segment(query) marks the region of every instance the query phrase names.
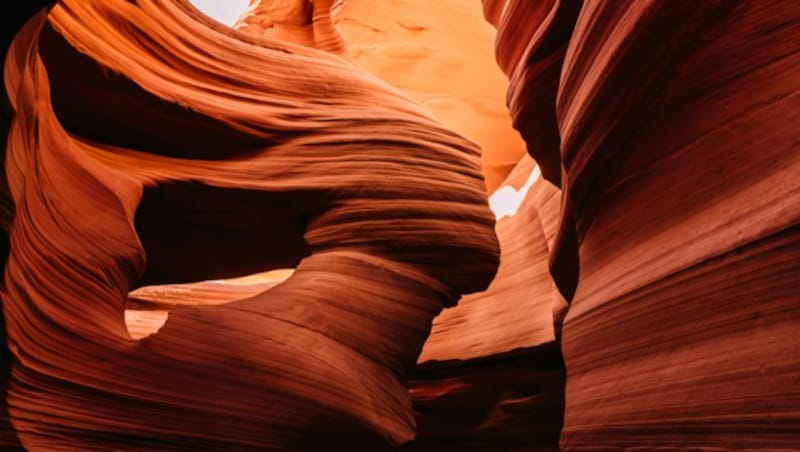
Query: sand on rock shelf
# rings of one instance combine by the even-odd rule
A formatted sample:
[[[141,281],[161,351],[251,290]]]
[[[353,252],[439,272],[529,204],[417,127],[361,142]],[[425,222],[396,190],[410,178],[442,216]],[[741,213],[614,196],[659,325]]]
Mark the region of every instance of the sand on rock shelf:
[[[0,53],[3,63],[0,200],[0,303],[0,450],[61,451],[574,451],[800,451],[800,1],[697,2],[540,0],[252,0],[223,24],[205,15],[188,0],[20,0],[4,3]]]

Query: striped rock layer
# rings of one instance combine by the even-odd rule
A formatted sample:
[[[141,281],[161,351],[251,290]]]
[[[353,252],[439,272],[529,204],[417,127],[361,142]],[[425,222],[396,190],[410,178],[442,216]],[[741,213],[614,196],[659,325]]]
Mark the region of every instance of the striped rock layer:
[[[725,450],[794,450],[800,447],[800,244],[800,145],[797,139],[800,107],[800,3],[789,1],[738,2],[714,1],[688,3],[649,1],[632,2],[485,0],[486,17],[498,27],[497,61],[510,77],[509,108],[533,158],[542,166],[542,175],[562,189],[560,223],[549,261],[554,280],[570,302],[561,337],[566,372],[565,413],[559,447],[566,451]]]
[[[512,451],[800,450],[800,157],[800,5],[788,0],[673,2],[483,0],[485,19],[497,28],[496,65],[509,77],[507,108],[530,153],[517,162],[513,139],[482,140],[483,170],[496,192],[522,201],[496,223],[487,209],[478,148],[436,123],[420,106],[365,72],[364,68],[410,94],[437,117],[450,111],[422,96],[437,75],[414,79],[418,63],[458,34],[428,19],[452,3],[386,2],[396,20],[366,21],[380,1],[254,1],[233,32],[211,22],[182,0],[92,1],[64,0],[53,10],[4,33],[7,147],[0,211],[7,255],[2,299],[8,349],[0,358],[8,402],[0,405],[0,444],[3,450],[326,450],[338,443],[351,450],[380,450],[403,444],[408,451]],[[257,278],[233,285],[231,277],[296,266],[285,281]],[[21,25],[43,5],[32,0],[10,14]],[[472,106],[454,75],[448,96]],[[412,41],[386,54],[380,36]],[[465,134],[463,117],[444,115],[446,126]],[[469,67],[455,48],[452,70]],[[380,60],[388,55],[406,62],[392,65]],[[500,121],[480,132],[502,131]]]
[[[410,441],[416,428],[406,383],[436,314],[464,294],[485,288],[494,274],[498,255],[493,216],[487,206],[477,147],[434,122],[410,100],[341,59],[316,50],[217,27],[185,3],[158,0],[66,1],[26,23],[11,43],[4,76],[13,119],[6,149],[6,178],[13,211],[7,221],[10,246],[2,296],[8,346],[13,357],[6,401],[20,443],[30,450],[264,450],[315,450],[337,441],[366,451]],[[222,305],[179,306],[157,333],[136,341],[127,333],[123,312],[128,293],[139,286],[215,279],[296,266],[293,276],[278,286]]]

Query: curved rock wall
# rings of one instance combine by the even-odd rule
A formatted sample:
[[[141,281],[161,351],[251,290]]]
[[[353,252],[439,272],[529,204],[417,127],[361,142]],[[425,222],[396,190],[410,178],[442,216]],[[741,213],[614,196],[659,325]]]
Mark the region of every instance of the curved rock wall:
[[[216,28],[181,1],[64,1],[48,17],[40,15],[16,35],[5,70],[6,86],[16,118],[8,139],[6,173],[15,208],[2,298],[9,343],[14,358],[8,400],[12,422],[23,445],[32,450],[158,449],[246,449],[307,450],[339,441],[357,449],[376,450],[412,439],[415,427],[406,382],[436,314],[466,293],[486,288],[497,266],[497,245],[475,146],[439,126],[401,94],[339,59],[314,50]],[[122,315],[128,292],[140,285],[221,278],[300,263],[287,281],[265,292],[221,306],[177,306],[161,331],[139,341],[129,338]]]
[[[495,30],[485,21],[479,1],[447,0],[351,0],[334,2],[284,1],[254,1],[250,11],[241,19],[237,27],[256,36],[274,37],[326,50],[348,59],[366,71],[379,77],[410,97],[446,127],[476,142],[482,149],[482,165],[488,192],[492,192],[502,183],[524,153],[524,144],[512,127],[505,104],[506,79],[494,61]],[[314,37],[335,35],[338,46],[332,46]],[[325,4],[331,7],[325,14],[317,13]]]
[[[344,54],[346,47],[345,43],[333,23],[333,13],[340,8],[345,0],[316,0],[312,2],[307,0],[252,0],[248,12],[243,15],[234,26],[241,31],[282,41],[291,42],[316,48],[337,54]]]
[[[525,156],[495,195],[512,189],[521,202],[514,214],[499,219],[496,228],[501,248],[501,262],[495,279],[486,291],[463,297],[457,306],[445,310],[434,320],[432,332],[423,348],[411,387],[419,430],[417,440],[410,445],[409,450],[429,451],[454,450],[484,451],[499,448],[503,450],[556,450],[563,417],[565,373],[558,338],[566,304],[549,276],[548,257],[557,227],[560,191],[541,177],[532,158]]]
[[[476,142],[482,150],[482,166],[488,194],[500,186],[525,152],[524,143],[512,127],[505,102],[506,79],[494,61],[495,30],[482,16],[480,2],[457,0],[407,0],[400,2],[392,0],[347,0],[335,18],[336,25],[347,43],[349,56],[355,64],[385,80],[416,101],[446,127]]]
[[[499,157],[490,185],[522,202],[495,223],[487,207],[477,147],[438,124],[416,104],[338,55],[343,55],[393,83],[397,65],[379,64],[385,48],[372,48],[378,34],[402,32],[443,44],[460,36],[419,19],[369,23],[378,2],[256,2],[237,33],[212,23],[183,1],[64,1],[47,17],[39,14],[19,34],[4,31],[7,152],[0,208],[7,257],[2,298],[8,346],[0,386],[8,385],[8,404],[0,406],[0,446],[3,450],[212,449],[322,450],[337,442],[355,450],[379,450],[406,443],[405,450],[789,450],[798,449],[800,342],[800,146],[795,135],[800,113],[800,6],[789,0],[695,3],[484,0],[484,15],[497,28],[496,61],[509,78],[508,109],[530,153],[513,166]],[[237,286],[198,281],[297,266],[282,284],[255,280]],[[401,46],[389,55],[406,58],[405,74],[423,74],[425,51]],[[159,332],[125,328],[124,307],[142,317],[139,326],[164,320],[147,314],[172,309]],[[20,26],[42,3],[14,11]],[[443,0],[427,7],[443,15],[455,3]],[[410,1],[384,4],[395,9],[423,7]]]
[[[585,2],[573,22],[556,20],[574,1],[532,2],[510,0],[484,2],[487,18],[498,26],[498,61],[511,77],[510,109],[533,157],[543,166],[542,173],[564,189],[559,233],[550,259],[554,279],[571,302],[563,327],[563,351],[567,369],[566,408],[561,444],[563,450],[689,450],[712,449],[785,450],[800,445],[798,407],[800,297],[800,150],[796,136],[800,110],[800,6],[792,1],[671,3],[667,2]]]

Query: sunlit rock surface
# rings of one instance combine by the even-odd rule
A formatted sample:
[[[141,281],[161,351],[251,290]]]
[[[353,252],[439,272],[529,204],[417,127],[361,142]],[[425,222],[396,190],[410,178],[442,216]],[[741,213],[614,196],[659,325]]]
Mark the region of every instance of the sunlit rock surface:
[[[684,2],[482,1],[254,1],[233,31],[202,16],[183,0],[68,1],[17,31],[44,3],[31,1],[7,14],[19,27],[3,28],[3,53],[17,35],[4,69],[6,160],[0,205],[5,271],[2,299],[8,348],[0,354],[0,427],[0,450],[277,450],[542,451],[800,451],[800,151],[800,4],[788,0]]]
[[[417,415],[419,431],[417,440],[410,445],[410,450],[491,450],[499,445],[508,450],[553,450],[558,442],[563,413],[564,367],[557,339],[566,304],[550,277],[547,262],[557,225],[560,196],[559,190],[540,177],[533,160],[525,156],[499,190],[519,190],[522,198],[516,214],[498,220],[496,228],[501,247],[501,262],[495,279],[486,291],[463,297],[457,306],[447,309],[434,320],[432,332],[422,351],[412,385],[412,394]]]
[[[480,1],[446,0],[343,0],[320,2],[286,1],[253,1],[249,13],[244,15],[237,27],[258,36],[274,36],[294,42],[323,49],[347,58],[360,67],[386,81],[416,101],[446,127],[475,141],[482,149],[482,164],[489,193],[498,187],[524,153],[524,143],[512,128],[505,104],[505,93],[508,82],[494,60],[495,31],[483,16]]]
[[[234,27],[244,32],[277,40],[295,43],[328,51],[332,53],[342,54],[345,50],[345,44],[333,23],[333,14],[343,4],[345,0],[316,0],[312,2],[305,0],[251,0],[249,10],[241,16]]]
[[[505,353],[518,348],[532,347],[555,340],[554,310],[560,310],[566,305],[550,278],[547,263],[554,234],[559,206],[560,191],[547,182],[538,177],[528,190],[515,215],[499,219],[496,228],[501,247],[501,262],[495,279],[486,291],[464,297],[456,307],[448,309],[435,319],[431,337],[427,341],[420,357],[420,362],[484,358]],[[523,187],[531,176],[536,176],[533,160],[526,156],[511,174],[504,187]]]
[[[140,287],[129,293],[125,304],[125,323],[132,338],[137,339],[145,337],[159,330],[167,322],[169,310],[181,305],[211,305],[222,304],[254,296],[271,288],[284,281],[293,274],[293,270],[274,270],[240,278],[180,284],[169,284]]]
[[[377,450],[412,440],[416,428],[406,382],[436,314],[464,294],[484,289],[495,273],[498,255],[493,216],[488,208],[477,147],[431,120],[412,101],[343,60],[319,51],[219,28],[180,1],[62,1],[48,16],[38,15],[15,36],[4,76],[14,118],[7,145],[6,174],[14,209],[2,301],[13,364],[7,397],[11,420],[21,443],[31,450],[190,449],[251,449],[314,450],[338,442],[361,450]],[[131,338],[122,316],[128,292],[138,286],[217,279],[296,265],[295,273],[281,285],[224,305],[176,306],[160,331],[138,341]]]

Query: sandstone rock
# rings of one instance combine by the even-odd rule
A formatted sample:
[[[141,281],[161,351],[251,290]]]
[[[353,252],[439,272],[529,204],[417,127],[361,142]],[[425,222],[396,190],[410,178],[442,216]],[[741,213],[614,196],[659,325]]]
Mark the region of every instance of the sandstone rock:
[[[26,20],[46,4],[30,0],[7,14],[17,25],[3,29],[5,170],[0,181],[0,246],[5,274],[1,295],[5,328],[0,358],[0,400],[0,449],[61,450],[325,450],[342,443],[348,450],[503,451],[796,450],[800,445],[800,334],[800,143],[800,7],[794,1],[614,2],[491,0],[466,5],[459,0],[254,1],[235,31],[209,20],[183,0],[64,0],[51,12]],[[512,131],[498,91],[508,88],[507,109],[530,154]],[[489,23],[497,27],[496,66],[484,71],[494,38]]]
[[[433,328],[420,356],[411,391],[419,427],[418,439],[408,446],[410,450],[520,450],[557,450],[563,416],[565,373],[558,338],[566,304],[549,275],[548,264],[549,246],[553,243],[560,205],[560,191],[541,178],[533,161],[526,155],[497,193],[507,189],[520,191],[521,203],[514,215],[499,219],[496,228],[501,248],[500,265],[495,279],[486,291],[463,297],[457,306],[445,310],[434,321]]]
[[[213,24],[184,3],[155,0],[91,2],[64,0],[49,14],[30,21],[14,40],[4,77],[16,119],[8,141],[6,175],[15,207],[2,301],[14,364],[7,398],[12,422],[23,445],[31,450],[154,449],[314,449],[337,441],[358,449],[376,450],[412,439],[415,425],[406,382],[436,314],[464,294],[486,288],[497,266],[497,245],[475,146],[434,122],[410,100],[342,60],[316,50],[248,36]],[[297,265],[297,270],[286,282],[254,296],[218,306],[176,306],[160,331],[137,342],[128,336],[123,315],[127,294],[138,286],[214,279]]]
[[[253,35],[275,37],[296,43],[324,49],[351,60],[360,67],[384,80],[419,103],[421,107],[448,128],[475,141],[482,148],[482,164],[488,192],[494,191],[504,180],[524,152],[524,144],[517,133],[513,131],[505,101],[507,81],[494,61],[495,31],[482,15],[480,2],[465,2],[461,0],[405,0],[401,2],[390,0],[341,0],[330,4],[329,12],[320,17],[330,18],[335,26],[323,34],[339,36],[334,47],[318,40],[318,2],[298,1],[269,1],[253,2],[251,9],[239,22],[238,28]],[[290,21],[295,25],[284,25]]]
[[[272,39],[295,43],[316,48],[338,54],[344,53],[346,48],[345,43],[333,23],[332,13],[343,4],[345,0],[251,0],[250,8],[248,12],[242,16],[234,27],[245,32],[268,37]]]
[[[543,174],[555,181],[557,167],[562,168],[563,209],[550,263],[554,278],[571,303],[563,328],[563,350],[567,368],[566,411],[561,443],[564,450],[688,450],[714,449],[783,450],[799,446],[797,380],[800,271],[797,249],[800,215],[800,153],[795,131],[800,109],[800,9],[794,1],[736,3],[719,1],[679,5],[660,2],[585,2],[572,30],[553,25],[566,2],[539,2],[537,12],[529,1],[485,2],[487,17],[499,26],[498,60],[511,76],[510,108],[534,158],[543,165]],[[541,105],[554,99],[556,118],[544,133]],[[557,123],[560,145],[556,154],[552,125]]]

